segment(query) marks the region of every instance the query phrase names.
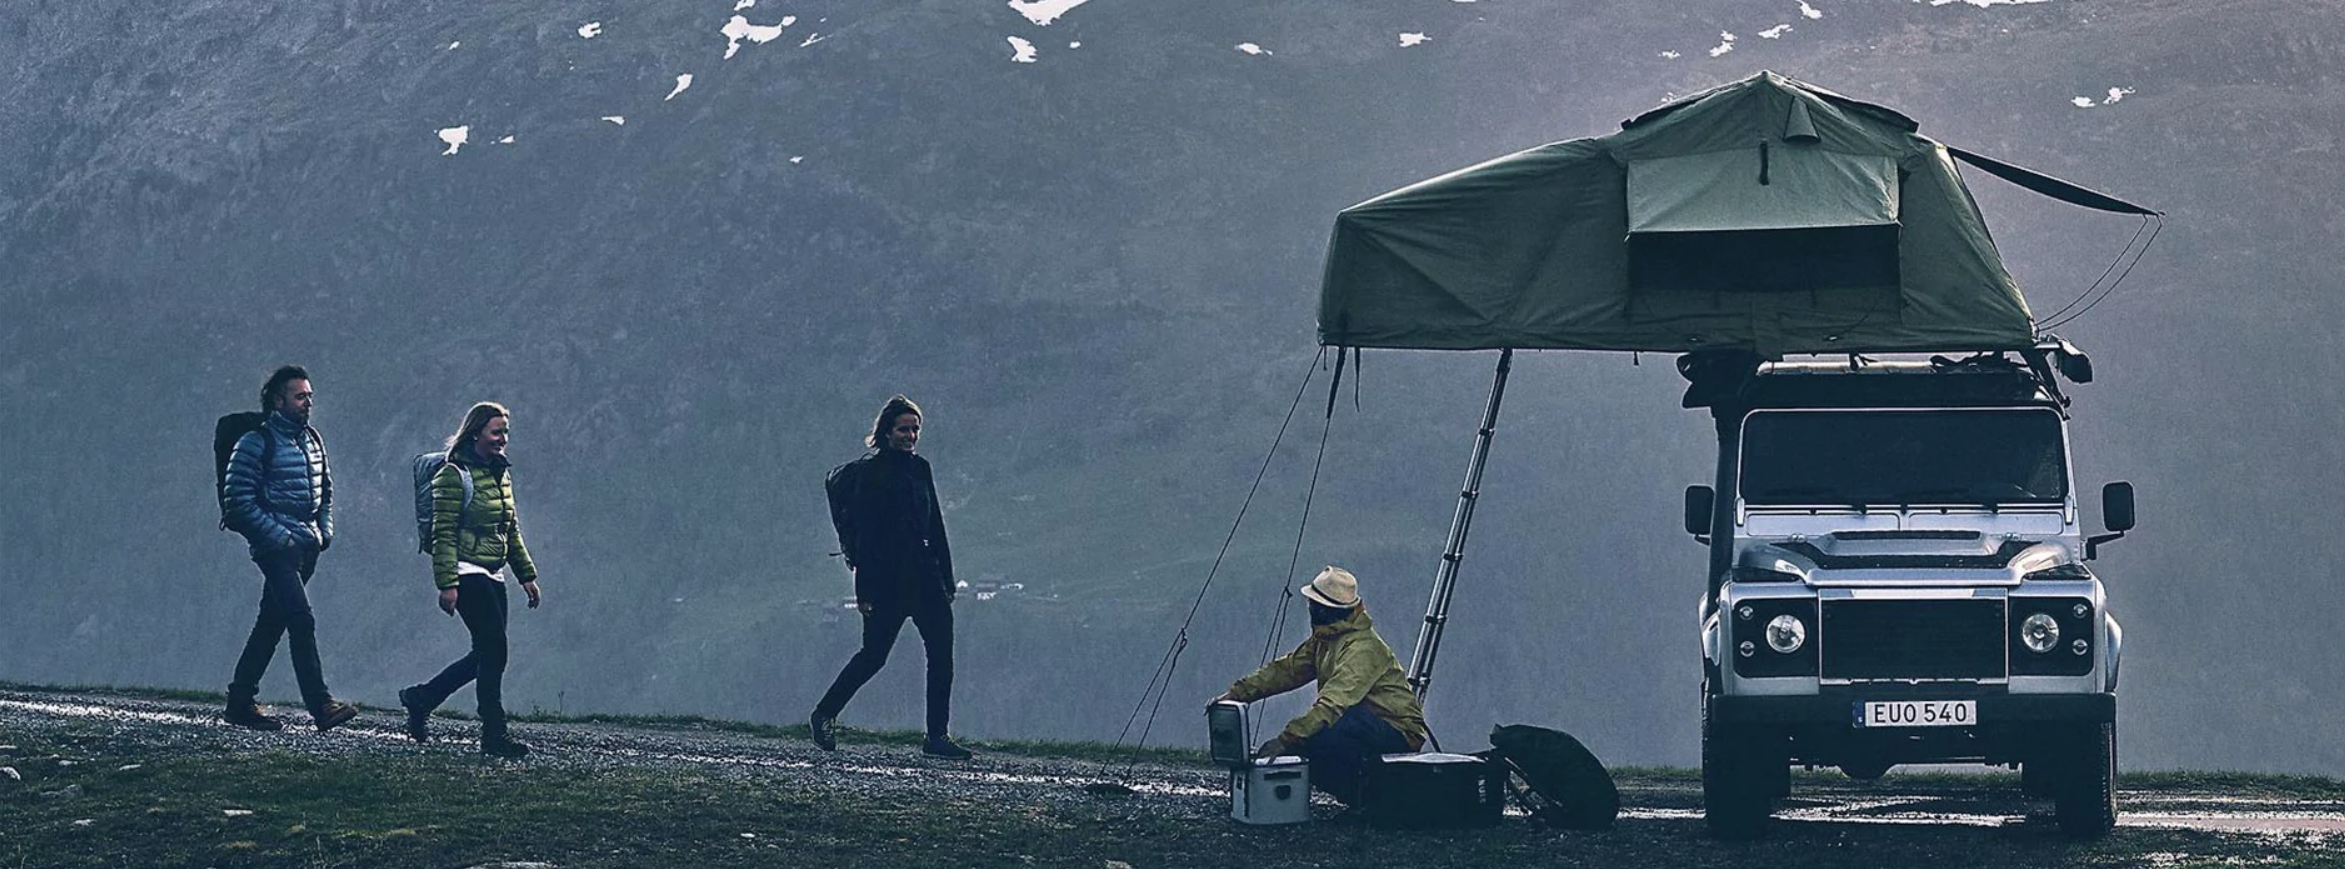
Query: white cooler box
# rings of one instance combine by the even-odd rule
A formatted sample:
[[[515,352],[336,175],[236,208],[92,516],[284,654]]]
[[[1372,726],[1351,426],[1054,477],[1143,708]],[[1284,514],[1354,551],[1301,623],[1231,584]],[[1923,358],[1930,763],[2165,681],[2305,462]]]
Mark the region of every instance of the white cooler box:
[[[1256,761],[1248,767],[1231,771],[1231,816],[1238,821],[1250,824],[1287,824],[1309,822],[1309,767],[1306,759],[1296,756],[1281,756]]]
[[[1231,770],[1231,818],[1247,824],[1289,824],[1309,821],[1309,769],[1307,759],[1293,755],[1256,760],[1250,757],[1246,742],[1246,705],[1231,700],[1214,704],[1207,710],[1212,761]]]

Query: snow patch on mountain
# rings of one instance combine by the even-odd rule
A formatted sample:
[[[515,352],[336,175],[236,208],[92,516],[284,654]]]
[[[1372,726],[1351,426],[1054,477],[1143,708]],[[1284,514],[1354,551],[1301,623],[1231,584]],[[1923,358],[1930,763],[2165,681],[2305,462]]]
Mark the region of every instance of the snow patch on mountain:
[[[1008,6],[1037,26],[1047,26],[1074,8],[1083,4],[1089,0],[1009,0]]]
[[[756,25],[749,22],[744,15],[732,15],[720,32],[726,37],[727,43],[723,58],[730,59],[738,52],[744,39],[756,44],[764,44],[777,39],[785,28],[796,22],[796,16],[784,16],[777,25]]]

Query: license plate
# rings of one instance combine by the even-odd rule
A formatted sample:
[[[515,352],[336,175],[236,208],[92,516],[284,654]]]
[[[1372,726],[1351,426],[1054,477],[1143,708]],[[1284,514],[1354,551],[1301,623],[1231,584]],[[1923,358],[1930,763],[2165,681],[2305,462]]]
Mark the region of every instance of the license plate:
[[[1969,726],[1977,723],[1976,701],[1971,700],[1907,700],[1903,701],[1868,701],[1855,704],[1855,726],[1863,728],[1958,726]]]

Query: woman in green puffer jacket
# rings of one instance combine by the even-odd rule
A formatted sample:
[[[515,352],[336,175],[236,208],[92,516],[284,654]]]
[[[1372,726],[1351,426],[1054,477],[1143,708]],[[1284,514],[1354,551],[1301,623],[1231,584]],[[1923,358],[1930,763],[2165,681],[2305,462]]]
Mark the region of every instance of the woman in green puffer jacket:
[[[428,682],[400,690],[399,698],[408,715],[408,734],[418,742],[429,740],[428,715],[467,682],[475,682],[482,730],[481,752],[496,757],[520,757],[529,754],[530,746],[510,738],[501,698],[502,678],[508,660],[506,567],[517,578],[531,609],[541,602],[536,570],[519,531],[506,452],[511,414],[496,402],[474,404],[450,443],[447,462],[431,482],[433,510],[432,537],[433,576],[443,612],[461,617],[471,636],[471,650]]]

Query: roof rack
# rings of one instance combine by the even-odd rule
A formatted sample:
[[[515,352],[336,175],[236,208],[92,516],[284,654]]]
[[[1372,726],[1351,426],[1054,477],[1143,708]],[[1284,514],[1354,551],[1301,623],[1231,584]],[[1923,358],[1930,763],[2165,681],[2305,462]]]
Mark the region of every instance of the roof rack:
[[[2071,404],[2059,382],[2090,383],[2093,375],[2089,357],[2071,343],[2049,335],[2032,347],[2016,350],[1834,354],[1792,359],[1767,360],[1747,350],[1713,350],[1682,355],[1677,363],[1688,383],[1682,406],[1725,410],[1777,404],[1869,402],[1907,394],[1958,403],[2009,401],[2039,401],[2064,410]],[[1847,379],[1849,375],[1901,376],[1952,375],[1959,379],[1886,382],[1870,378]]]

